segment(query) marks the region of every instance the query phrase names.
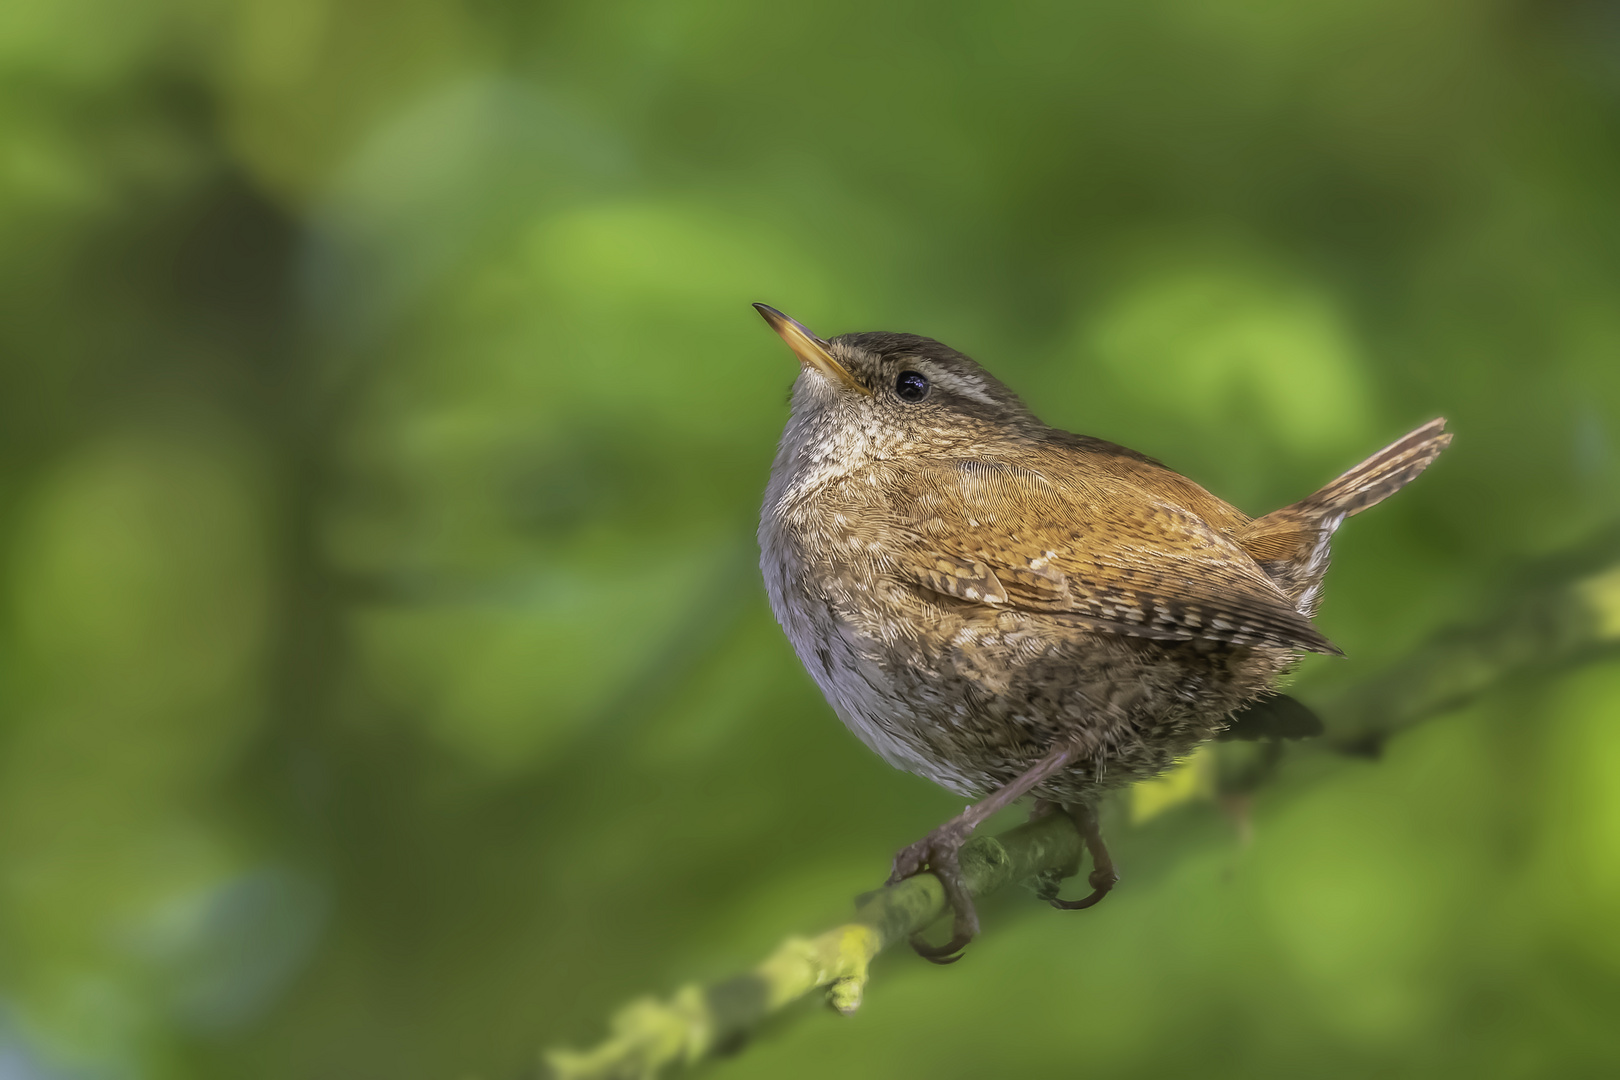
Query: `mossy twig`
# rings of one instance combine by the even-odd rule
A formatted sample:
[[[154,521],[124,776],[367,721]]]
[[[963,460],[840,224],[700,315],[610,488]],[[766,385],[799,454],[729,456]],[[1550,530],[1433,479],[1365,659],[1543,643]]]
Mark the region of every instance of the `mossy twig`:
[[[692,984],[677,990],[668,1000],[643,999],[630,1003],[613,1018],[610,1038],[588,1051],[547,1051],[541,1075],[559,1080],[645,1080],[674,1065],[689,1065],[736,1044],[765,1018],[815,989],[826,987],[827,1002],[846,1016],[860,1005],[870,962],[885,949],[934,923],[945,911],[944,889],[932,874],[922,874],[863,897],[852,921],[810,939],[790,937],[751,971],[707,986]],[[1013,829],[998,837],[976,836],[962,849],[962,864],[968,887],[977,898],[1013,882],[1037,878],[1052,879],[1075,872],[1082,846],[1068,815],[1053,814]]]

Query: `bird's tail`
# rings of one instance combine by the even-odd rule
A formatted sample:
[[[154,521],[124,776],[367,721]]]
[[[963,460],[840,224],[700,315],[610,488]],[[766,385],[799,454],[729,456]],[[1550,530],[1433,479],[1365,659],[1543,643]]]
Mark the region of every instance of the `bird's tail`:
[[[1445,419],[1437,418],[1416,429],[1346,472],[1315,493],[1287,509],[1304,516],[1335,517],[1352,516],[1376,504],[1406,485],[1424,470],[1451,441],[1452,435],[1443,431]]]
[[[1445,419],[1439,418],[1427,423],[1358,464],[1307,498],[1257,519],[1234,533],[1234,539],[1270,574],[1307,614],[1315,608],[1317,588],[1327,567],[1328,541],[1342,520],[1371,507],[1405,486],[1421,473],[1450,442],[1452,436],[1444,431]]]

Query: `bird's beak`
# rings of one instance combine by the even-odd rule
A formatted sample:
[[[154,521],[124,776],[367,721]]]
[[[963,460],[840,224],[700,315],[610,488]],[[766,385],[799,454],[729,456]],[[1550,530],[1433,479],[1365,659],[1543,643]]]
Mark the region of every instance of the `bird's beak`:
[[[779,311],[762,303],[754,303],[754,307],[786,343],[805,367],[813,367],[828,377],[863,395],[870,395],[872,391],[863,385],[831,354],[827,344],[801,324]]]

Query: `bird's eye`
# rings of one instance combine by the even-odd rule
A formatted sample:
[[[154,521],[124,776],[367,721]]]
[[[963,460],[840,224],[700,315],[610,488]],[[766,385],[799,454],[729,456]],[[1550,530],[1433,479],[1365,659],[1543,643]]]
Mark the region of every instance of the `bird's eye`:
[[[921,401],[928,393],[930,384],[926,377],[917,372],[908,370],[902,372],[896,377],[895,392],[902,400],[913,403]]]

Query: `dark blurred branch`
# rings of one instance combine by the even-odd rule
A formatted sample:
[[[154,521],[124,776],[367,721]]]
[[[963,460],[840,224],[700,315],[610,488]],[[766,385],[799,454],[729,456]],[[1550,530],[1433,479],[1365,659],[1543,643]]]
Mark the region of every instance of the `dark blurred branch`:
[[[1510,681],[1544,675],[1620,653],[1620,531],[1612,531],[1584,549],[1528,570],[1520,587],[1508,590],[1487,615],[1470,625],[1444,630],[1383,673],[1314,704],[1327,719],[1327,746],[1348,753],[1373,753],[1392,735],[1479,698]],[[926,873],[872,894],[859,905],[853,921],[810,940],[790,938],[751,972],[708,986],[688,985],[663,1002],[647,999],[630,1004],[613,1019],[613,1035],[590,1052],[550,1051],[541,1074],[561,1080],[624,1080],[653,1077],[670,1066],[688,1065],[735,1046],[770,1015],[821,986],[836,1009],[849,1014],[859,1005],[870,961],[884,949],[934,922],[944,911],[943,891],[935,877]],[[979,897],[1014,881],[1043,878],[1055,881],[1077,869],[1081,845],[1066,816],[1053,815],[993,838],[977,837],[962,852],[971,892]],[[1266,757],[1272,767],[1281,761],[1280,749]]]
[[[1311,702],[1328,721],[1328,745],[1345,752],[1375,754],[1389,737],[1432,717],[1451,712],[1512,681],[1545,676],[1620,653],[1620,532],[1612,531],[1590,546],[1531,569],[1525,582],[1499,599],[1489,612],[1471,624],[1446,629],[1373,678]]]

